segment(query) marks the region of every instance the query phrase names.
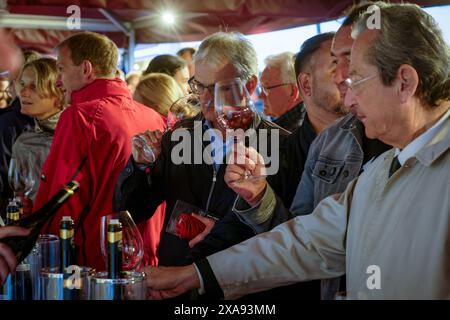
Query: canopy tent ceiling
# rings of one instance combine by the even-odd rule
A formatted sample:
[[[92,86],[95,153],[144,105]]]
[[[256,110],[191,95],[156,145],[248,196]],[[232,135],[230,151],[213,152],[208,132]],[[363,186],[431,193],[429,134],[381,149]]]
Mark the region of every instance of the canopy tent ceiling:
[[[153,1],[135,0],[65,0],[0,0],[0,25],[10,29],[18,44],[23,48],[31,48],[48,52],[63,39],[78,30],[68,30],[66,22],[71,13],[67,13],[67,8],[72,5],[81,7],[81,28],[103,33],[115,41],[119,47],[128,47],[132,37],[132,43],[151,43],[193,41],[200,40],[207,35],[220,30],[239,31],[245,34],[252,34],[284,29],[333,19],[342,15],[356,1],[348,0],[335,1],[331,0],[310,1],[306,0],[164,0]],[[171,10],[177,18],[176,23],[172,26],[161,24],[161,13],[165,10]],[[450,1],[435,0],[423,1],[414,1],[421,6],[447,5]]]

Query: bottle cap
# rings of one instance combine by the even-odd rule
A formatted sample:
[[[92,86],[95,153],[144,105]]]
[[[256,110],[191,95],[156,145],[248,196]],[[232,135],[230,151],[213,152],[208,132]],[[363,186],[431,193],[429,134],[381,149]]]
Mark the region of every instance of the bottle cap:
[[[16,268],[16,271],[20,272],[29,271],[30,271],[30,264],[20,263],[22,264],[18,264]]]
[[[72,217],[70,216],[63,216],[61,220],[62,221],[72,221]]]
[[[108,224],[111,225],[119,225],[120,223],[119,219],[110,219]]]

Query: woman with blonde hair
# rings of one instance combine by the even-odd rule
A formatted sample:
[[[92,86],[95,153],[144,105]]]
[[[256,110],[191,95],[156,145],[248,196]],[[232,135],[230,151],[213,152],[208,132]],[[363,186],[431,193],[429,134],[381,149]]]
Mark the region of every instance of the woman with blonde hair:
[[[134,95],[134,99],[139,102],[155,110],[163,116],[167,118],[168,113],[171,106],[174,102],[182,98],[184,94],[177,82],[171,77],[162,73],[152,73],[142,77],[136,88]]]
[[[180,86],[171,76],[161,73],[151,73],[141,78],[136,88],[133,99],[153,109],[163,116],[166,122],[171,105],[176,101],[182,98],[184,94]],[[156,253],[160,240],[164,219],[166,206],[164,201],[157,209],[150,219],[138,225],[138,227],[141,232],[144,243],[144,253],[143,266],[149,265],[158,266],[158,261]]]
[[[57,73],[56,60],[51,58],[43,58],[27,62],[21,70],[16,85],[16,90],[21,103],[21,108],[20,112],[35,119],[35,129],[23,132],[17,139],[12,148],[12,156],[11,161],[15,161],[18,166],[30,166],[34,182],[33,186],[27,193],[27,198],[33,201],[39,187],[41,169],[49,153],[53,138],[54,132],[64,105],[64,97],[63,93],[57,86]]]

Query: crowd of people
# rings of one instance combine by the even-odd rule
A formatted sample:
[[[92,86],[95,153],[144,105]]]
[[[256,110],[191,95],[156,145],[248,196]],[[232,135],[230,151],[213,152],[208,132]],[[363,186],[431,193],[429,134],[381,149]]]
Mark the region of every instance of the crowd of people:
[[[0,202],[2,214],[14,191],[8,186],[7,169],[12,161],[32,163],[36,183],[24,199],[27,214],[43,205],[76,173],[81,188],[42,229],[42,233],[58,234],[60,217],[70,215],[74,221],[78,264],[104,270],[104,263],[100,249],[100,220],[103,215],[126,210],[132,215],[144,239],[145,252],[142,267],[147,276],[149,299],[210,299],[334,299],[340,291],[359,299],[441,299],[450,297],[449,261],[450,183],[450,50],[433,18],[416,5],[374,2],[354,7],[337,31],[319,34],[304,42],[297,53],[284,52],[267,57],[265,68],[259,76],[255,46],[240,33],[222,31],[205,37],[198,49],[184,48],[175,55],[163,54],[154,58],[142,75],[134,73],[122,80],[117,75],[118,49],[107,36],[83,31],[61,42],[55,49],[57,60],[31,52],[20,53],[2,32],[5,59],[0,60],[0,70],[10,70],[0,78],[0,113],[1,149]],[[247,138],[238,149],[224,127],[215,108],[215,83],[238,78],[251,97],[260,86],[265,116],[254,111],[245,128]],[[202,227],[193,236],[181,237],[167,229],[174,211],[181,202],[207,213],[188,222]],[[1,243],[1,238],[27,235],[27,229],[0,226],[0,282],[16,269],[16,261],[10,248]],[[179,122],[169,131],[167,127],[172,106],[188,95],[196,95],[202,112]],[[156,160],[144,162],[132,138],[143,135]],[[191,158],[207,160],[177,163],[173,158],[181,143]],[[277,154],[278,171],[267,174],[267,154]],[[373,29],[368,21],[372,19],[373,5],[380,12],[380,25]],[[273,143],[249,143],[264,135]],[[190,134],[177,141],[178,129]]]

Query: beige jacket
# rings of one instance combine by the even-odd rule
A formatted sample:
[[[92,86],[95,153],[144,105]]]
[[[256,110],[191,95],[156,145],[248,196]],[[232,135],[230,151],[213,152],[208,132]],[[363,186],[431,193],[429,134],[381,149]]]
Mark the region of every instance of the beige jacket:
[[[352,298],[366,299],[442,299],[450,296],[450,119],[447,119],[434,138],[389,179],[388,173],[394,154],[394,148],[383,154],[358,178],[349,184],[346,190],[339,198],[328,197],[319,204],[311,215],[297,217],[267,232],[207,258],[227,299],[236,298],[247,293],[260,291],[273,287],[312,279],[336,277],[347,273],[347,292]],[[272,189],[268,189],[265,197],[274,197]]]

